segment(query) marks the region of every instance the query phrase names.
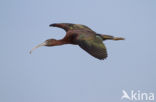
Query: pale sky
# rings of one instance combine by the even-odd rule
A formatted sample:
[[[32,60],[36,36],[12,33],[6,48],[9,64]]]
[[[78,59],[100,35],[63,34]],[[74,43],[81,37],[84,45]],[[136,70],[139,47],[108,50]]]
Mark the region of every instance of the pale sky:
[[[0,36],[1,34],[0,41],[1,48],[0,59],[0,102],[126,102],[126,100],[121,100],[122,92],[123,89],[129,92],[132,90],[139,90],[142,92],[153,92],[156,94],[156,49],[155,45],[156,43],[156,0],[78,0],[77,1],[71,0],[1,0],[0,3]],[[55,23],[62,23],[62,22],[83,24],[88,26],[97,32],[126,38],[126,41],[106,41],[104,42],[107,47],[108,57],[106,60],[98,60],[88,54],[79,47],[71,45],[66,45],[54,47],[43,47],[36,50],[30,56],[29,50],[36,45],[50,38],[61,39],[65,34],[64,30],[57,28],[50,28],[48,24]]]

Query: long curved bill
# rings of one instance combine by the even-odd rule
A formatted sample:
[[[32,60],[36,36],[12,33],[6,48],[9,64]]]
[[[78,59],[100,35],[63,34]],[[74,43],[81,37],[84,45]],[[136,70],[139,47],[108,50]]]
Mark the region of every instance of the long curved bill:
[[[40,44],[31,49],[29,53],[31,54],[33,50],[34,51],[37,47],[38,48],[42,46],[44,46],[48,43],[44,42]]]

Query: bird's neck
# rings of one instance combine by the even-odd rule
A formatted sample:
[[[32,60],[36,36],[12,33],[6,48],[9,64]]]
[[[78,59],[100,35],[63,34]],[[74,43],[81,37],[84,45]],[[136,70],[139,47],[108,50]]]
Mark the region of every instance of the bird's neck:
[[[67,42],[62,39],[60,40],[56,40],[54,46],[64,45],[65,44],[69,44]]]

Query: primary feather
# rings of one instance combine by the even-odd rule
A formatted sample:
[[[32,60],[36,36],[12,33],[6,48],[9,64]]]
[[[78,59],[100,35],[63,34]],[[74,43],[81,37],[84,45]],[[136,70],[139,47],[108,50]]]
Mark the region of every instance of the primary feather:
[[[101,37],[96,35],[96,33],[89,31],[77,31],[78,33],[76,39],[73,40],[83,49],[91,55],[96,58],[101,59],[105,59],[107,57],[107,53],[106,48],[103,42],[101,41],[103,41]]]

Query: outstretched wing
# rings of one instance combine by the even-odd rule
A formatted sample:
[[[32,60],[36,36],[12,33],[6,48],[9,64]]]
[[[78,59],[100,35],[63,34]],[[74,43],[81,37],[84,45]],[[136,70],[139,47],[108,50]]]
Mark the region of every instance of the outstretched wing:
[[[100,59],[101,60],[106,58],[107,57],[107,53],[105,45],[103,43],[101,38],[97,37],[93,34],[87,35],[81,34],[83,35],[79,34],[76,40],[77,44],[83,49],[91,55],[96,58]]]
[[[51,27],[58,27],[64,29],[66,32],[70,30],[83,30],[95,32],[93,30],[88,27],[84,25],[79,24],[65,23],[56,23],[48,25]]]

